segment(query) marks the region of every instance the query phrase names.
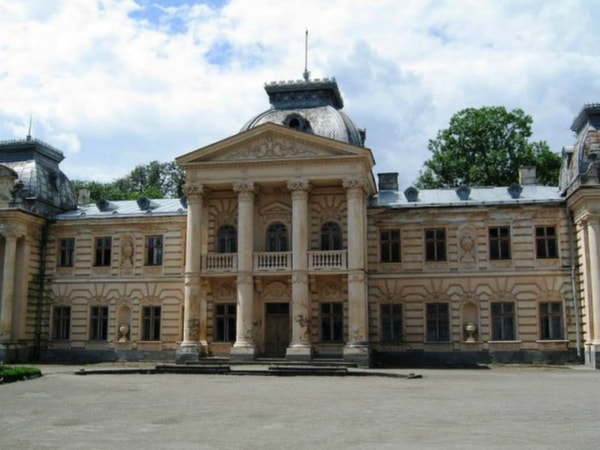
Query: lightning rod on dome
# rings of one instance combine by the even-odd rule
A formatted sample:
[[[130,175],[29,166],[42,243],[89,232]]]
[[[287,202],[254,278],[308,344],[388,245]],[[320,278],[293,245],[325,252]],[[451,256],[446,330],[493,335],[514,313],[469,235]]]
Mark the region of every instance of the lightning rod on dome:
[[[32,139],[31,133],[32,123],[32,116],[30,113],[30,118],[29,122],[28,133],[26,139],[27,141],[31,141]]]
[[[307,68],[307,61],[308,41],[308,31],[306,28],[305,35],[305,69],[303,75],[304,80],[307,81],[309,80],[310,73]]]

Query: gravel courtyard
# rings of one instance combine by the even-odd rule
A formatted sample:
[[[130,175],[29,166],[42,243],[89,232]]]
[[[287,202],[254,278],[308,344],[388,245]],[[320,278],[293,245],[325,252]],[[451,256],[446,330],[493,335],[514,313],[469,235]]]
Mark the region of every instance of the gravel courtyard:
[[[74,366],[40,366],[45,375],[41,379],[0,385],[0,448],[29,449],[326,449],[436,448],[487,449],[502,448],[525,449],[594,449],[600,447],[600,372],[580,367],[546,368],[496,367],[478,370],[412,370],[424,377],[415,379],[382,377],[295,377],[207,375],[76,375]],[[388,370],[387,373],[408,374],[408,370]]]

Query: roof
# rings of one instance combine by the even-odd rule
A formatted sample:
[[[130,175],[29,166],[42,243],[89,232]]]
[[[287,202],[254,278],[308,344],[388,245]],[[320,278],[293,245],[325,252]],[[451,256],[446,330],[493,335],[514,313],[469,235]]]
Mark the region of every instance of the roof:
[[[405,192],[383,190],[371,198],[369,203],[369,207],[402,208],[423,208],[434,207],[498,205],[545,203],[561,203],[565,201],[557,187],[537,185],[522,185],[522,190],[518,198],[513,198],[506,187],[480,187],[470,188],[467,200],[461,200],[456,189],[428,189],[418,191],[417,201],[408,201]]]
[[[101,200],[95,203],[89,203],[84,205],[80,205],[77,209],[56,215],[56,220],[62,220],[112,218],[149,217],[187,215],[187,204],[184,197],[183,199],[148,199],[112,201]]]

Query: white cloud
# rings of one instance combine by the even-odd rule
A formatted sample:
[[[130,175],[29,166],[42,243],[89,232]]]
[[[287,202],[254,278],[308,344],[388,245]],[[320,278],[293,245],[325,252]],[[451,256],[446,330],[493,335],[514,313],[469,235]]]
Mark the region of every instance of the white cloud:
[[[0,93],[0,139],[22,138],[32,114],[34,136],[62,149],[67,157],[61,166],[70,178],[91,178],[107,181],[126,174],[137,165],[156,159],[162,162],[237,132],[248,119],[270,106],[262,85],[267,81],[300,78],[304,69],[304,30],[309,29],[309,69],[314,77],[336,76],[344,97],[346,110],[359,126],[367,128],[367,144],[373,151],[378,164],[375,171],[399,171],[403,188],[413,182],[428,155],[427,144],[458,110],[469,106],[496,105],[522,108],[534,118],[534,139],[547,140],[556,152],[573,141],[569,126],[582,105],[600,98],[600,62],[597,56],[600,12],[584,0],[560,1],[430,1],[411,0],[274,2],[266,0],[232,0],[219,9],[199,1],[144,0],[143,6],[131,0],[63,1],[26,0],[18,1],[0,0]]]

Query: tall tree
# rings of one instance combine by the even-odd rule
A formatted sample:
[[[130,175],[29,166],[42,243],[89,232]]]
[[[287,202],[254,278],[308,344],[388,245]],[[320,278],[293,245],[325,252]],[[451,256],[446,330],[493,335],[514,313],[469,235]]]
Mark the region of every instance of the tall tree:
[[[153,161],[145,165],[138,165],[126,176],[109,183],[101,183],[94,181],[72,180],[72,185],[76,191],[84,187],[90,189],[90,201],[96,201],[100,199],[117,200],[136,199],[140,197],[155,198],[177,198],[183,196],[183,186],[185,182],[185,173],[176,162],[161,163],[157,161]]]
[[[532,132],[533,119],[519,108],[508,112],[504,107],[467,108],[453,115],[448,128],[439,131],[436,138],[429,141],[428,149],[432,152],[431,158],[426,161],[415,185],[422,188],[456,187],[462,184],[473,186],[496,186],[509,185],[518,181],[518,170],[520,166],[533,165],[537,166],[538,180],[541,184],[557,184],[561,160],[559,156],[551,151],[545,141],[528,142]]]

